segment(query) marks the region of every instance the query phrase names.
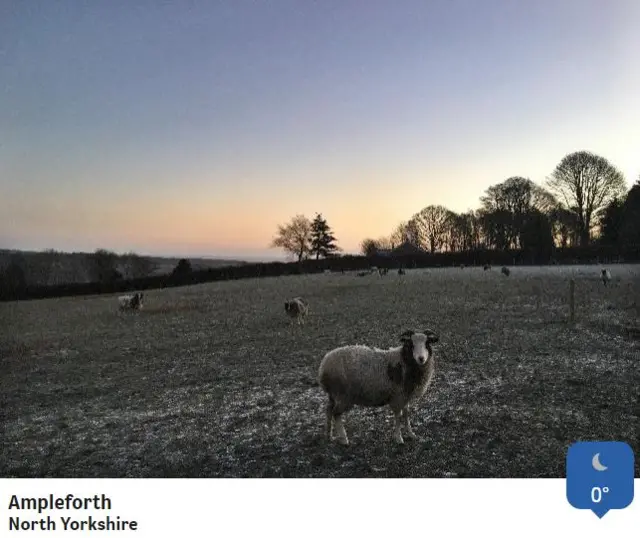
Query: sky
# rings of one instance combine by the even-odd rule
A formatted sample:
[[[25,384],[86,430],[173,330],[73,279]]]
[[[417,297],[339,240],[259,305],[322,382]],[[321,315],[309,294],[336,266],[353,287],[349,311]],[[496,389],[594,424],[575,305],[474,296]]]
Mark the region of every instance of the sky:
[[[457,212],[473,209],[487,187],[518,174],[541,184],[566,154],[583,149],[603,155],[623,172],[629,187],[640,175],[640,3],[635,0],[418,1],[346,0],[183,0],[177,1],[0,0],[0,248],[135,251],[142,254],[274,259],[283,253],[268,247],[278,228],[299,213],[311,218],[322,212],[345,252],[357,252],[362,238],[389,235],[398,224],[429,204],[441,204]]]

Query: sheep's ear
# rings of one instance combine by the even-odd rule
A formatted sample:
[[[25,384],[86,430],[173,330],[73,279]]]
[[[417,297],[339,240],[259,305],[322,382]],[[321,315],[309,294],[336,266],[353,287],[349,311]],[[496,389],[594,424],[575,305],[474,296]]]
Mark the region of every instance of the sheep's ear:
[[[439,341],[439,336],[435,333],[433,331],[426,329],[428,330],[423,331],[423,334],[425,334],[427,338],[427,342],[430,343],[435,343]]]
[[[400,335],[400,340],[403,342],[409,341],[410,340],[412,335],[415,334],[415,331],[411,330],[407,330]]]

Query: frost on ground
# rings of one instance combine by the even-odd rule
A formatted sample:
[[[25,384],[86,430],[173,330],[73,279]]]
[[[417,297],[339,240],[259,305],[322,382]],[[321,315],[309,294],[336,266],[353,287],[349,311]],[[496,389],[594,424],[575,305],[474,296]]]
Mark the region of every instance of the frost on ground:
[[[125,315],[118,312],[116,295],[3,304],[0,345],[3,440],[0,476],[30,477],[563,477],[566,449],[575,440],[624,440],[637,451],[640,339],[639,307],[640,266],[611,266],[613,281],[606,288],[599,279],[599,267],[514,267],[509,278],[480,268],[414,270],[403,277],[393,274],[360,278],[352,274],[311,275],[226,282],[147,292],[144,311]],[[440,333],[435,382],[411,420],[420,439],[397,448],[392,441],[392,415],[388,409],[355,409],[345,417],[351,447],[328,444],[323,435],[325,396],[314,381],[321,356],[334,347],[357,342],[385,348],[396,344],[401,331],[429,327]],[[306,326],[297,326],[284,314],[284,299],[300,295],[312,305]],[[569,278],[576,279],[576,323],[568,324]]]

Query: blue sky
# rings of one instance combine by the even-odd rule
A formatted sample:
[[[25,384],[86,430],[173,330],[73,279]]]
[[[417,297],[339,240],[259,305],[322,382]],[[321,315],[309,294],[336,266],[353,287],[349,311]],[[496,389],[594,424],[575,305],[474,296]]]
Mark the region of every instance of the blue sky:
[[[362,238],[382,236],[427,204],[441,204],[459,212],[476,206],[486,187],[518,174],[541,183],[565,154],[584,149],[600,153],[623,171],[630,186],[640,173],[640,78],[640,1],[546,1],[251,1],[8,1],[0,2],[0,247],[93,250],[98,247],[166,255],[279,256],[267,247],[278,226],[297,213],[323,212],[345,251],[356,251]]]

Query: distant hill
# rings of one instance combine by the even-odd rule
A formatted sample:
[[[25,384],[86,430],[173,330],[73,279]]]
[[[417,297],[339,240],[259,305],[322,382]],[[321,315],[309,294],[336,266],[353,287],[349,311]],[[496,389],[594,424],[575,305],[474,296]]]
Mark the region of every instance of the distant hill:
[[[91,253],[79,252],[70,253],[50,250],[46,251],[28,251],[0,249],[0,270],[4,269],[14,259],[24,270],[27,283],[31,285],[50,285],[68,283],[79,283],[91,281],[88,265],[88,257]],[[169,274],[174,268],[182,257],[140,256],[150,261],[150,275],[156,275]],[[185,258],[189,260],[194,270],[228,266],[247,265],[248,261],[208,258]],[[127,255],[119,255],[116,267],[126,278],[127,275]]]
[[[227,266],[236,266],[245,265],[251,262],[236,260],[219,259],[201,258],[185,258],[190,261],[191,265],[194,270],[213,268]],[[175,267],[181,258],[179,257],[172,258],[160,257],[155,257],[149,256],[148,258],[156,265],[156,269],[154,270],[153,274],[157,275],[170,273]]]

